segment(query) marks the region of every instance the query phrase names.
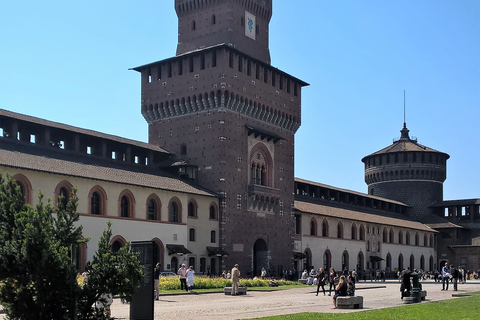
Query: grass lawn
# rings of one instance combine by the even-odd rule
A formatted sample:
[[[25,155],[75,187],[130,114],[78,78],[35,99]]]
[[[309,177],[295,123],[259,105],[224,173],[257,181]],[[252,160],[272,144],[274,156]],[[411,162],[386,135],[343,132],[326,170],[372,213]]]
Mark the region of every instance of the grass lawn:
[[[470,296],[436,302],[420,303],[398,307],[357,312],[345,313],[302,313],[260,318],[255,319],[270,320],[301,320],[334,319],[349,320],[353,319],[357,320],[384,319],[396,319],[400,320],[411,319],[417,319],[440,320],[446,319],[451,320],[475,320],[480,319],[480,292],[475,292]]]

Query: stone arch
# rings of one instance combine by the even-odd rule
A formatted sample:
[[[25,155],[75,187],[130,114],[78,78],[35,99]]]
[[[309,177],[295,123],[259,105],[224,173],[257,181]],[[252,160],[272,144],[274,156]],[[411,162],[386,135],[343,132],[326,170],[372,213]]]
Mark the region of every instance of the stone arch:
[[[332,266],[332,255],[330,250],[328,249],[327,248],[324,252],[323,257],[323,267],[325,271],[325,272],[329,272],[329,271]]]
[[[172,197],[169,202],[168,209],[168,221],[172,223],[182,223],[182,208],[181,201],[176,197]]]
[[[349,255],[347,250],[344,250],[342,254],[341,262],[342,264],[342,271],[346,269],[349,270]]]
[[[57,185],[54,192],[54,206],[58,208],[59,201],[59,197],[62,196],[64,197],[63,204],[66,205],[72,195],[73,187],[73,186],[69,181],[65,180],[64,180],[57,184]]]
[[[161,221],[161,207],[162,207],[160,198],[155,194],[152,194],[147,198],[146,205],[147,210],[146,215],[146,219],[148,220],[152,220]]]
[[[250,152],[249,161],[251,169],[249,173],[249,180],[253,184],[263,185],[273,187],[273,170],[274,172],[273,163],[273,159],[270,152],[267,148],[263,143],[259,142],[253,146]]]
[[[126,189],[120,193],[118,200],[118,215],[119,217],[128,218],[135,218],[135,198],[133,194],[130,190]]]
[[[24,175],[19,173],[13,176],[12,179],[16,181],[16,183],[20,186],[22,194],[23,194],[25,204],[32,204],[32,186],[28,178]]]
[[[112,252],[116,253],[121,248],[125,246],[127,242],[124,237],[120,235],[116,235],[111,239],[110,244]]]
[[[91,214],[106,215],[107,201],[108,200],[107,195],[105,191],[101,186],[97,185],[90,189],[88,197],[89,201],[89,213]]]

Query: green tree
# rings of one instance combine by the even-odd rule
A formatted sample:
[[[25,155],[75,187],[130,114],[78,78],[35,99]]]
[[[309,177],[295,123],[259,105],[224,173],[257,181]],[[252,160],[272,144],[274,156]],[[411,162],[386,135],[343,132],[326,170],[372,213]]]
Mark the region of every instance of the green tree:
[[[75,251],[84,240],[81,240],[82,227],[78,225],[79,216],[76,212],[78,201],[75,188],[71,198],[66,205],[60,200],[54,214],[54,210],[49,201],[44,206],[42,193],[35,208],[25,204],[23,195],[20,188],[7,173],[5,180],[0,174],[0,302],[8,319],[107,319],[108,315],[100,304],[105,302],[106,293],[119,296],[129,302],[137,288],[143,272],[138,260],[138,255],[131,251],[128,244],[116,253],[111,252],[110,239],[112,234],[110,221],[100,240],[98,249],[91,263],[87,263],[86,271],[88,275],[88,281],[81,287],[77,284],[77,274],[74,261]]]
[[[76,283],[76,271],[71,259],[71,248],[77,244],[82,228],[73,225],[79,219],[75,211],[78,199],[74,195],[66,207],[58,206],[56,217],[53,216],[53,208],[49,202],[43,205],[43,195],[39,194],[39,201],[35,208],[24,204],[24,199],[20,188],[8,174],[4,180],[0,175],[0,281],[4,283],[0,288],[0,301],[9,319],[74,319],[75,301],[72,297],[77,297],[79,289]]]
[[[87,262],[86,271],[86,278],[82,290],[78,306],[80,315],[79,319],[85,320],[90,319],[106,319],[109,317],[105,307],[107,304],[108,296],[119,296],[123,301],[130,302],[134,293],[137,289],[140,281],[143,275],[143,268],[139,264],[138,253],[132,251],[129,242],[117,252],[112,252],[110,242],[112,234],[111,227],[111,222],[107,222],[107,227],[100,239],[98,246],[98,250],[93,258],[92,262]],[[97,305],[93,309],[92,305]]]

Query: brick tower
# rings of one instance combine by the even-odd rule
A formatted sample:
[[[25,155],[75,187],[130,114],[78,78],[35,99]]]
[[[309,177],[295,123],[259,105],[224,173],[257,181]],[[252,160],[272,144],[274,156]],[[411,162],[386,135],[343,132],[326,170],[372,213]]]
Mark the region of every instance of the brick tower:
[[[409,214],[413,219],[421,221],[432,210],[428,207],[435,202],[443,200],[443,183],[446,178],[446,162],[449,157],[446,153],[440,152],[417,143],[417,139],[409,137],[409,131],[404,123],[400,139],[396,140],[389,146],[362,159],[365,166],[365,181],[368,186],[368,194],[399,201],[411,206]]]
[[[175,153],[177,158],[199,167],[195,177],[199,184],[219,193],[223,197],[219,214],[220,231],[219,246],[230,254],[223,258],[220,270],[231,267],[238,262],[244,274],[258,275],[262,267],[276,274],[292,267],[293,255],[293,239],[294,135],[300,125],[301,109],[301,89],[306,83],[270,65],[269,40],[269,23],[272,13],[272,0],[175,0],[175,7],[178,18],[179,38],[176,57],[171,58],[135,68],[141,75],[141,107],[142,113],[149,125],[149,142],[158,145]]]

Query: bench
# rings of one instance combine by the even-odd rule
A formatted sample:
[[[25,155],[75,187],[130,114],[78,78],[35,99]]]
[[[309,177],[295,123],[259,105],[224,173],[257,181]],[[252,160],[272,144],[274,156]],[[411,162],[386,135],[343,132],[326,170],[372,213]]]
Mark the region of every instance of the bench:
[[[404,304],[408,304],[420,302],[411,294],[410,295],[403,298],[403,302]],[[421,302],[422,300],[425,301],[426,299],[427,293],[425,290],[421,290],[420,292]]]
[[[306,285],[308,281],[308,279],[299,279],[298,282]]]
[[[339,296],[336,298],[336,302],[337,308],[342,309],[363,309],[363,296]]]
[[[238,289],[237,295],[246,295],[247,291],[247,287],[243,286],[239,286]],[[227,295],[231,295],[232,293],[232,288],[231,286],[229,287],[224,287],[224,294]]]
[[[425,300],[427,295],[427,292],[424,290],[422,290],[421,293],[421,300]]]

